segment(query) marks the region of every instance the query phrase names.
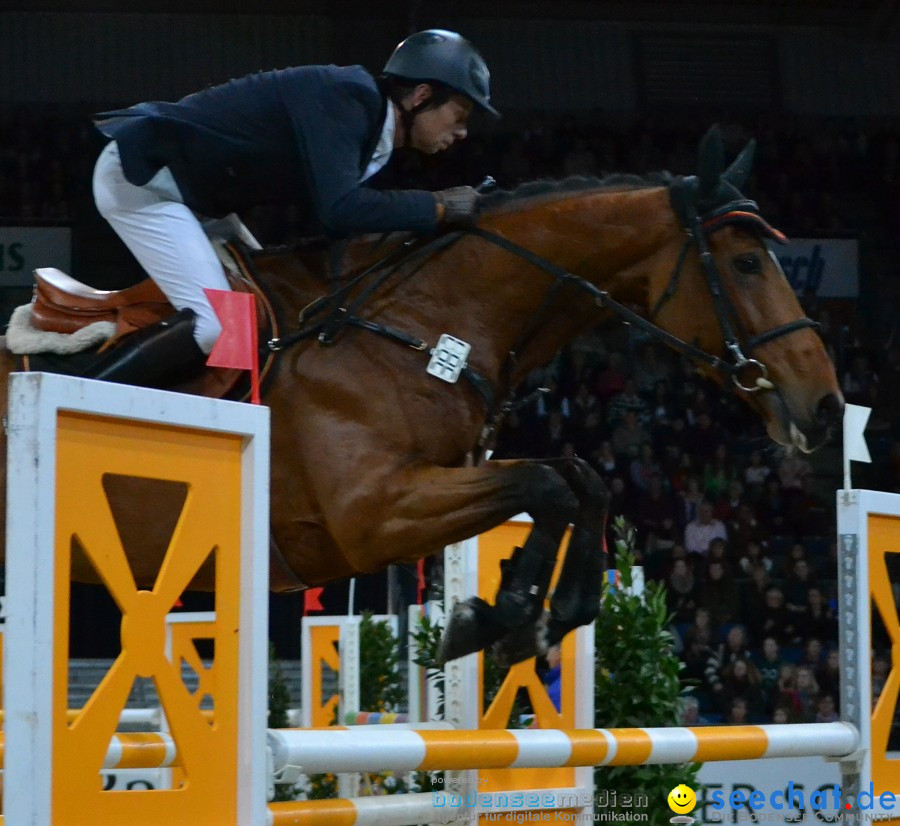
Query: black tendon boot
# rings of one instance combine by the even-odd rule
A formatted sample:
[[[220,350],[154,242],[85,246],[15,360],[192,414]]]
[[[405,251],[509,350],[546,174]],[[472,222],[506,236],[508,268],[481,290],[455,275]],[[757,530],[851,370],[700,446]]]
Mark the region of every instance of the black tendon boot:
[[[201,373],[207,357],[198,346],[193,335],[195,313],[189,309],[184,309],[165,320],[128,335],[121,343],[106,353],[84,373],[83,377],[144,387],[163,388]]]

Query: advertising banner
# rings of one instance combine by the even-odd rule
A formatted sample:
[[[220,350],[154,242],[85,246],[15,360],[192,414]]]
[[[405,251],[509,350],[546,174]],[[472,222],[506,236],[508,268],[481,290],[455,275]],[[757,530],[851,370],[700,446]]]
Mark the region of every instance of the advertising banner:
[[[769,248],[776,257],[795,291],[800,294],[811,288],[821,298],[850,298],[858,296],[859,290],[858,257],[858,239],[808,239],[798,238],[785,245],[770,243]]]
[[[71,251],[71,229],[67,227],[24,227],[0,226],[0,287],[30,287],[33,282],[33,269],[40,267],[55,267],[70,273]]]

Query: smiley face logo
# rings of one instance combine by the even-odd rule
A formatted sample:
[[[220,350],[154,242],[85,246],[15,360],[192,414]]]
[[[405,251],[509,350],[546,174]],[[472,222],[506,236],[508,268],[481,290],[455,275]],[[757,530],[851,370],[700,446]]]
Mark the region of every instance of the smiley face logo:
[[[693,810],[696,805],[696,795],[693,789],[684,784],[680,784],[674,788],[670,792],[667,799],[670,809],[677,814],[683,815]]]

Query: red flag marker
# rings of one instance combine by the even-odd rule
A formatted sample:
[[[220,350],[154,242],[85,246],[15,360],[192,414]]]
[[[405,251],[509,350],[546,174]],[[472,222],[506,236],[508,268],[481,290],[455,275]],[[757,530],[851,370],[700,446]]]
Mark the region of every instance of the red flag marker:
[[[316,588],[308,588],[304,593],[304,616],[312,611],[320,611],[324,610],[320,597],[324,589],[320,587]]]
[[[253,294],[222,290],[204,289],[205,293],[222,325],[222,331],[207,361],[208,366],[251,370],[251,403],[260,405],[259,384],[259,373],[255,298]]]
[[[425,575],[425,561],[423,557],[417,561],[417,604],[421,606],[424,602],[424,597],[427,587]]]

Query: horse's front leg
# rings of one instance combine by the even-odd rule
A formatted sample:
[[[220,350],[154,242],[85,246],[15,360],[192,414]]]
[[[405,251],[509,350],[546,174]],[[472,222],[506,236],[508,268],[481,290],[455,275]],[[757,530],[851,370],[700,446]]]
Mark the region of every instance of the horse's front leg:
[[[562,476],[579,501],[565,557],[550,600],[548,615],[538,617],[531,627],[523,626],[506,635],[493,645],[492,653],[497,662],[503,667],[546,652],[547,648],[561,641],[565,635],[579,626],[591,623],[599,612],[602,581],[606,568],[603,540],[609,497],[608,489],[598,474],[583,459],[560,458],[542,461]]]
[[[554,474],[552,484],[542,483],[540,496],[529,496],[530,503],[522,509],[533,518],[533,526],[523,546],[515,548],[510,558],[501,562],[501,581],[493,606],[476,596],[454,605],[446,626],[438,654],[439,662],[445,662],[478,651],[524,628],[533,628],[542,615],[562,536],[578,505],[568,486],[557,473],[542,463],[535,463],[532,467],[543,466]]]
[[[569,631],[592,622],[599,613],[603,579],[607,566],[607,555],[604,545],[604,539],[609,500],[609,491],[600,476],[582,459],[560,459],[550,463],[567,481],[579,499],[579,508],[564,561],[550,601],[548,625],[548,645],[557,644]]]
[[[355,484],[341,487],[328,495],[327,523],[348,566],[359,571],[375,571],[394,561],[408,561],[437,551],[450,544],[483,533],[521,512],[529,512],[535,524],[527,540],[504,565],[502,581],[494,606],[474,597],[455,607],[448,622],[439,655],[444,662],[480,650],[520,626],[533,624],[542,612],[562,535],[577,511],[579,503],[564,478],[554,469],[537,461],[513,460],[487,463],[478,467],[448,468],[424,464],[409,464],[387,476],[373,476],[360,467]],[[375,462],[370,454],[365,461]]]

